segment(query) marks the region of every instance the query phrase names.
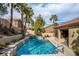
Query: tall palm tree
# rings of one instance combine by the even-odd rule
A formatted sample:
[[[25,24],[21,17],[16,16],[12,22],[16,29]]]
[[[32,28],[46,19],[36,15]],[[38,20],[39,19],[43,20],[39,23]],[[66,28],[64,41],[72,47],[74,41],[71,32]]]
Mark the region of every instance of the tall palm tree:
[[[57,22],[57,16],[56,15],[52,15],[50,19],[50,20],[54,22],[53,23],[54,25],[56,20]]]
[[[53,21],[53,32],[54,30],[53,35],[54,37],[55,35],[55,27],[57,19],[57,15],[52,15],[50,19],[50,21]]]
[[[26,25],[26,23],[30,23],[29,20],[29,16],[27,14],[24,19],[25,19],[25,28],[27,28]]]
[[[4,3],[0,3],[0,14],[1,16],[8,13],[6,4]]]
[[[1,17],[8,13],[6,4],[4,3],[0,3],[0,17]],[[1,28],[2,24],[0,21],[0,26]]]
[[[21,3],[16,3],[15,6],[14,6],[17,11],[21,13],[21,21],[22,19],[21,27],[23,31],[23,18],[25,10],[26,9],[28,8],[26,8],[27,4]]]
[[[10,16],[11,14],[10,19],[10,30],[12,28],[13,18],[13,3],[11,3],[9,4],[10,8]]]
[[[31,26],[34,26],[34,22],[31,16],[30,21]]]
[[[8,3],[7,6],[10,7],[10,24],[9,28],[11,29],[12,27],[13,19],[13,15],[14,3]]]
[[[27,8],[27,9],[25,13],[26,13],[25,20],[25,27],[27,22],[28,24],[28,28],[30,23],[32,26],[34,21],[32,19],[33,13],[34,15],[32,8],[28,7]]]
[[[29,17],[25,18],[25,27],[27,22],[28,23],[28,28],[31,28],[29,26],[33,26],[34,25],[34,21],[33,21],[32,17]]]

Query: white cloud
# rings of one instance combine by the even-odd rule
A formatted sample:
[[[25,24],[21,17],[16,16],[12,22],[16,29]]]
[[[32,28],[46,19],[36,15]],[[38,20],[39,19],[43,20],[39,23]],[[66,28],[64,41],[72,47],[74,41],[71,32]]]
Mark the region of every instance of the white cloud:
[[[36,5],[36,4],[29,5],[33,8],[35,15],[33,15],[37,17],[40,13],[43,17],[44,17],[48,25],[49,23],[50,25],[49,21],[50,23],[49,18],[50,18],[52,14],[56,14],[58,16],[59,22],[64,22],[70,20],[74,18],[79,17],[79,4],[72,3],[70,4],[65,3],[61,4],[63,3],[59,4],[61,3],[57,4],[53,3],[55,4],[40,4]]]

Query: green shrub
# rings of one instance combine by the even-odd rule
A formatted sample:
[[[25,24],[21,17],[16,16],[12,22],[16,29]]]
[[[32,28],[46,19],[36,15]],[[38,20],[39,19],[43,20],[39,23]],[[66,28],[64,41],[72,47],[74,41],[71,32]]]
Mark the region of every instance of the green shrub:
[[[0,48],[5,48],[7,46],[5,45],[0,44]]]
[[[45,22],[41,15],[39,15],[35,21],[34,24],[34,30],[36,34],[41,34],[43,31],[44,33],[43,29],[45,25]]]
[[[76,32],[79,34],[79,28]]]

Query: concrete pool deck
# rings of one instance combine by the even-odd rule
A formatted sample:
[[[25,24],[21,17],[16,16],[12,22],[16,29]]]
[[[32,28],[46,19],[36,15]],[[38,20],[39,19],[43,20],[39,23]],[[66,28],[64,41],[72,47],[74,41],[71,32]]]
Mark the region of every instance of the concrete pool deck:
[[[60,41],[59,43],[55,37],[49,37],[45,38],[47,39],[53,44],[57,47],[57,46],[62,45],[64,48],[64,53],[59,53],[54,55],[61,56],[59,55],[64,56],[75,56],[74,52],[69,48],[63,44],[60,43]]]

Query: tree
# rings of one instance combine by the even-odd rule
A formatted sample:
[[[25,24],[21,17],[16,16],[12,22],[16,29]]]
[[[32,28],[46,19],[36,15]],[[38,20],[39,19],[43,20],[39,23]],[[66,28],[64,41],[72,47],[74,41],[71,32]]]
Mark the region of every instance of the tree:
[[[34,29],[35,33],[40,35],[42,33],[45,23],[45,22],[41,15],[39,15],[34,23]]]
[[[27,4],[21,3],[16,3],[14,6],[16,10],[20,13],[21,13],[21,18],[22,22],[21,27],[23,32],[24,27],[23,26],[23,18],[24,14],[27,9],[26,5],[27,7]]]
[[[50,19],[52,22],[52,19],[54,24],[56,20],[57,22],[57,16],[56,15],[52,15]]]
[[[4,3],[0,3],[0,14],[1,16],[8,13],[6,4]]]
[[[56,15],[52,15],[50,19],[50,21],[53,21],[53,32],[54,30],[53,34],[55,37],[55,27],[57,19],[57,16]]]
[[[28,24],[28,28],[30,23],[32,26],[34,22],[34,20],[33,22],[32,17],[34,13],[33,14],[33,9],[29,7],[27,7],[27,10],[25,12],[26,16],[25,17],[25,27],[27,22]]]
[[[28,28],[30,23],[31,26],[35,25],[34,24],[34,22],[32,18],[33,17],[25,16],[25,27],[27,22],[28,24]]]
[[[8,13],[6,4],[4,3],[0,3],[0,17],[3,16]],[[0,24],[0,28],[2,25],[3,24]]]
[[[10,7],[10,28],[9,26],[10,30],[12,28],[13,18],[13,10],[15,7],[14,8],[15,4],[11,3],[8,3],[7,6]]]
[[[11,3],[9,4],[10,8],[10,16],[11,14],[10,19],[10,30],[12,28],[13,18],[13,3]]]
[[[32,18],[31,17],[31,21],[30,22],[33,29],[34,23],[34,22]]]

